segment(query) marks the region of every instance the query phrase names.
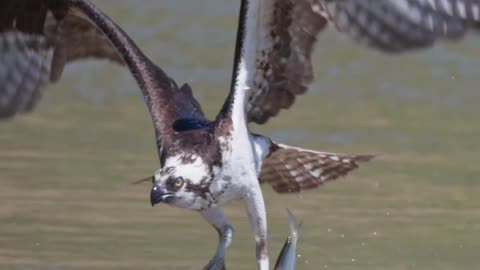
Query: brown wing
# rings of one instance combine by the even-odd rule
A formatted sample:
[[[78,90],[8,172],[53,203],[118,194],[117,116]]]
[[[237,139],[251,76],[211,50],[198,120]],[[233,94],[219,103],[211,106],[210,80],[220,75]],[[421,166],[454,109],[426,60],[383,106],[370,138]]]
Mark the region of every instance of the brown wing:
[[[320,152],[299,148],[289,146],[272,142],[271,148],[271,153],[264,159],[259,178],[261,183],[269,183],[277,193],[297,192],[304,190],[318,187],[328,181],[336,179],[359,167],[359,164],[370,160],[375,156],[371,155],[355,155]]]
[[[338,0],[330,2],[327,9],[337,28],[351,36],[354,40],[385,52],[393,53],[431,46],[439,39],[457,39],[462,37],[469,28],[479,28],[480,16],[480,0],[474,0],[388,0]]]
[[[265,32],[265,46],[257,52],[256,71],[254,84],[247,108],[248,120],[258,123],[264,123],[271,117],[276,115],[280,110],[289,108],[294,102],[296,95],[303,94],[313,79],[313,73],[311,58],[317,35],[328,24],[322,5],[312,0],[265,0],[265,4],[267,7],[262,15],[263,22],[261,31]]]
[[[12,117],[16,114],[32,110],[36,105],[49,82],[53,82],[59,79],[65,65],[72,61],[90,57],[110,59],[118,63],[123,63],[115,48],[113,48],[107,38],[87,19],[73,10],[66,7],[66,1],[54,0],[1,0],[0,5],[0,119]]]
[[[265,123],[268,119],[278,114],[281,109],[287,109],[294,103],[296,95],[305,93],[313,78],[311,55],[319,32],[325,28],[327,21],[333,23],[338,30],[350,36],[357,42],[387,53],[395,53],[432,46],[439,39],[457,39],[462,37],[469,28],[478,29],[480,25],[480,0],[288,0],[265,0],[266,11],[263,15],[264,22],[258,30],[266,32],[266,46],[257,52],[256,73],[251,95],[247,107],[248,119],[259,124]]]

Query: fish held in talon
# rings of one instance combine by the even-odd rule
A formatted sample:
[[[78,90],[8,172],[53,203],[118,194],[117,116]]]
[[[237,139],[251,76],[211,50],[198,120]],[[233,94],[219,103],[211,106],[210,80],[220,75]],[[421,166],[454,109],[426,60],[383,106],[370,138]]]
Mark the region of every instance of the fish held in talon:
[[[275,265],[274,270],[294,270],[296,266],[297,253],[296,252],[298,237],[298,232],[302,224],[297,222],[294,216],[289,209],[287,209],[288,219],[289,223],[290,233],[285,242],[279,255]]]

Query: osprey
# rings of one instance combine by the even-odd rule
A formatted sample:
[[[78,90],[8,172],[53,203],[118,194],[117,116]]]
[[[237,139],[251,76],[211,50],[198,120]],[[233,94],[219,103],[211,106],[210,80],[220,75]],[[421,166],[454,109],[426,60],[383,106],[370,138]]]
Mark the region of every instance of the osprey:
[[[250,133],[247,122],[264,123],[283,109],[289,108],[293,103],[296,95],[304,93],[313,78],[311,55],[317,34],[331,23],[358,41],[387,52],[398,52],[430,45],[438,38],[459,38],[471,24],[479,21],[479,1],[453,0],[436,1],[408,0],[330,0],[242,0],[241,5],[231,89],[215,120],[206,119],[188,84],[180,86],[146,56],[142,52],[124,31],[88,0],[2,0],[0,7],[0,111],[5,118],[32,108],[47,83],[58,79],[65,64],[71,61],[87,57],[107,58],[127,66],[138,83],[152,118],[160,163],[160,168],[150,178],[152,182],[150,197],[152,205],[163,203],[196,211],[218,231],[220,238],[216,253],[205,269],[224,268],[224,254],[231,243],[233,231],[221,209],[221,205],[231,200],[240,199],[244,201],[256,244],[257,265],[260,270],[269,270],[266,211],[260,184],[269,182],[278,193],[297,192],[315,187],[344,175],[370,159],[373,155],[352,155],[320,152],[281,144],[261,135]]]

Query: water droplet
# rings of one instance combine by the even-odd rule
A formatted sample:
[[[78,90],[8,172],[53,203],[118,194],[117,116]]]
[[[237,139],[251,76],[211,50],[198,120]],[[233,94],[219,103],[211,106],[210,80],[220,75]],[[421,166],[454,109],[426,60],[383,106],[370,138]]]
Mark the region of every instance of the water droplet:
[[[389,216],[390,216],[390,212],[387,212],[386,215]]]
[[[364,242],[362,242],[362,246],[366,246],[366,243]]]
[[[343,234],[341,234],[341,238],[344,238],[346,236]]]
[[[322,267],[327,268],[328,268],[328,265],[325,265]]]
[[[376,236],[377,234],[377,232],[373,232],[373,236]]]
[[[329,227],[327,231],[330,232],[332,231]]]
[[[306,259],[305,264],[309,264],[309,261],[307,260]]]
[[[355,262],[355,258],[352,258],[352,262]]]
[[[301,254],[299,254],[298,253],[297,258],[301,258]]]

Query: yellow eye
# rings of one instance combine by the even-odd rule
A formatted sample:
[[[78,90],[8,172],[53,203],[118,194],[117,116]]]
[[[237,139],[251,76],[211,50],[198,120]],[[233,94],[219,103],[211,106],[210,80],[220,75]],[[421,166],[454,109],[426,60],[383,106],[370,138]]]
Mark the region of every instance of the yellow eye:
[[[182,177],[179,177],[175,179],[174,184],[175,188],[179,189],[180,188],[184,185],[184,181]]]

